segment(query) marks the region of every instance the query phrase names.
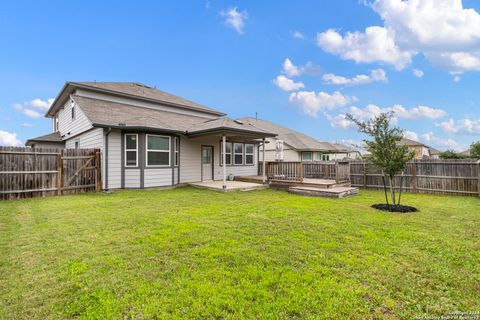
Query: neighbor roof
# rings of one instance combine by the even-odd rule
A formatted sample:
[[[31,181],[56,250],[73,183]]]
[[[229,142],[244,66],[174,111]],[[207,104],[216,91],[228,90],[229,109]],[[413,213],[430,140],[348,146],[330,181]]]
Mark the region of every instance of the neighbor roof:
[[[226,114],[192,101],[188,100],[143,84],[134,82],[67,82],[62,89],[60,93],[52,104],[46,115],[49,116],[53,116],[58,109],[62,107],[64,103],[76,89],[83,89],[101,92],[116,95],[129,97],[156,103],[174,106],[186,109],[194,110],[221,116]]]
[[[28,139],[25,144],[27,146],[35,142],[40,142],[59,143],[63,143],[63,141],[61,137],[59,132],[58,131],[56,132],[44,135],[34,138]]]
[[[226,117],[211,119],[150,108],[141,107],[132,105],[72,95],[72,98],[95,127],[103,127],[129,129],[137,129],[174,132],[182,134],[199,134],[217,131],[226,130],[256,134],[263,136],[275,136],[275,134],[270,133],[255,127],[248,124],[243,124]]]
[[[299,151],[339,151],[333,144],[326,142],[321,142],[311,137],[297,131],[287,128],[280,126],[269,121],[247,117],[247,118],[238,119],[242,122],[248,123],[254,126],[269,132],[277,133],[277,138],[283,140],[287,144],[293,148]]]
[[[358,150],[351,147],[347,146],[343,144],[335,143],[331,144],[336,147],[339,151],[348,152],[359,152]]]
[[[413,146],[425,146],[424,144],[417,141],[406,138],[402,138],[399,142],[398,144],[402,145]]]

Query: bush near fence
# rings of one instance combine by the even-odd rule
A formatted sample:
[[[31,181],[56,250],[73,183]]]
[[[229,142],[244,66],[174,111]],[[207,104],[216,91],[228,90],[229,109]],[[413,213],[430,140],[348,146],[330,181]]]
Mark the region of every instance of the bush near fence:
[[[16,147],[0,147],[0,199],[28,198],[32,197],[67,194],[101,190],[102,186],[101,173],[101,158],[99,149],[64,149]]]

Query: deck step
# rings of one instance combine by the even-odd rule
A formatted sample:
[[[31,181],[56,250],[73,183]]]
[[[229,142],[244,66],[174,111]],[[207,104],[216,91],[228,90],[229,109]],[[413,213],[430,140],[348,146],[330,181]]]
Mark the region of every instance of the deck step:
[[[344,198],[348,196],[357,195],[359,192],[358,188],[350,187],[342,187],[324,188],[305,186],[293,186],[288,189],[289,193],[301,195],[318,197],[333,198]]]

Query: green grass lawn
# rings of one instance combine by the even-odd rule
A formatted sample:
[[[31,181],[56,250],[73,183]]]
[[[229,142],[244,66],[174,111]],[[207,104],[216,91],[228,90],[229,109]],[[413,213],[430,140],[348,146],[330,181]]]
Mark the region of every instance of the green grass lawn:
[[[109,194],[90,194],[0,202],[0,318],[10,319],[117,318],[235,318],[247,318],[392,319],[431,315],[445,315],[453,311],[480,311],[480,198],[404,194],[404,203],[419,208],[420,213],[400,214],[383,213],[370,208],[370,204],[382,202],[383,192],[361,191],[361,195],[341,200],[303,197],[272,190],[224,193],[187,188],[168,190],[120,191]]]

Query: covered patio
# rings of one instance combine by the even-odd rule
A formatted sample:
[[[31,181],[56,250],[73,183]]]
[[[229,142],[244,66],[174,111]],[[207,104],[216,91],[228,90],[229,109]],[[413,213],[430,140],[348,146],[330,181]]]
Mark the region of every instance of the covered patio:
[[[276,136],[276,134],[265,131],[250,124],[224,117],[205,122],[188,131],[187,136],[191,139],[198,137],[205,137],[205,136],[218,138],[221,142],[221,149],[220,162],[222,165],[222,179],[218,180],[212,179],[199,182],[190,183],[190,185],[215,190],[231,191],[234,190],[250,190],[268,187],[265,166],[265,162],[262,162],[262,170],[263,174],[259,183],[252,182],[232,181],[228,181],[227,176],[227,166],[229,162],[227,159],[227,143],[250,143],[262,147],[257,150],[265,156],[265,148],[266,138]],[[233,152],[230,150],[229,156],[233,157]],[[202,166],[204,165],[203,152],[202,154]]]

